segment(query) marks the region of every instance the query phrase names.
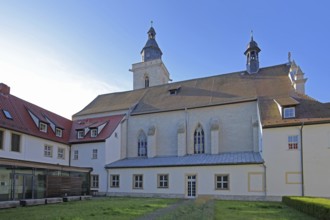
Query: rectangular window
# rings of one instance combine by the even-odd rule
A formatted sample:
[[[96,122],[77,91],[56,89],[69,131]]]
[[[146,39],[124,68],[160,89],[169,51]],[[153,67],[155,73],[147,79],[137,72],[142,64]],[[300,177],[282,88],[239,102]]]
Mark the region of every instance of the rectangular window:
[[[133,175],[133,189],[143,189],[143,175]]]
[[[78,130],[77,133],[77,138],[80,139],[84,138],[85,132],[84,134],[84,130]]]
[[[158,188],[168,188],[169,186],[169,178],[168,174],[158,174],[158,182],[157,180],[158,184]]]
[[[99,188],[99,175],[91,175],[91,188]]]
[[[21,136],[17,134],[12,133],[11,138],[11,151],[18,152],[20,152],[21,148],[20,150],[20,140]]]
[[[78,160],[79,151],[78,150],[74,150],[73,159],[74,160]]]
[[[119,175],[110,175],[110,187],[114,188],[118,188],[119,186],[119,179],[120,181]]]
[[[4,133],[1,129],[0,131],[0,150],[3,150],[4,148]]]
[[[98,150],[97,149],[93,149],[92,154],[92,159],[97,159],[98,154]]]
[[[47,133],[47,124],[46,124],[42,122],[40,122],[39,125],[39,130],[45,133]]]
[[[96,129],[91,129],[91,137],[97,137],[98,133],[98,130]]]
[[[294,135],[292,136],[288,136],[288,149],[290,150],[294,150],[298,149],[298,135]]]
[[[295,116],[295,107],[290,107],[288,108],[284,108],[283,110],[284,114],[283,112],[283,118],[294,118]]]
[[[56,135],[58,137],[62,137],[63,133],[62,135],[62,129],[58,128],[55,129]]]
[[[49,145],[45,145],[44,148],[44,156],[47,157],[52,157],[53,147]]]
[[[229,175],[225,174],[226,175],[220,174],[222,175],[215,175],[215,186],[216,190],[228,190],[229,188]]]
[[[58,159],[65,159],[65,149],[63,148],[58,148]]]

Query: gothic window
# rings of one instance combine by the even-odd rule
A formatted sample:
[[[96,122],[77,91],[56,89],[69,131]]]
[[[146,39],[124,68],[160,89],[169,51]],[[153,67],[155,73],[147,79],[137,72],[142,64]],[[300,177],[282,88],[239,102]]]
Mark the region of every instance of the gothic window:
[[[199,125],[196,129],[194,133],[194,154],[201,154],[205,153],[205,141],[203,128]]]
[[[148,88],[149,86],[149,77],[147,76],[145,76],[145,88]]]
[[[142,131],[141,131],[138,137],[138,156],[147,156],[147,138],[144,132]]]

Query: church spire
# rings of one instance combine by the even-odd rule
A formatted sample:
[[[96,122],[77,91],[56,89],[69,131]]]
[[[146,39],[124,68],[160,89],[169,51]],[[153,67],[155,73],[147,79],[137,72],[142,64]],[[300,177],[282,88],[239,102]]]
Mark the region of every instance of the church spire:
[[[148,37],[148,39],[144,47],[141,52],[142,58],[142,62],[144,62],[157,59],[161,59],[162,53],[157,43],[155,38],[156,34],[155,30],[152,25],[154,23],[152,22],[151,21],[151,26],[148,32],[147,31]]]
[[[251,31],[251,39],[247,46],[247,48],[245,52],[244,51],[244,55],[246,55],[247,59],[246,64],[247,72],[250,74],[257,73],[259,70],[259,55],[258,55],[261,50],[258,46],[258,44],[254,41],[253,36],[253,31]]]

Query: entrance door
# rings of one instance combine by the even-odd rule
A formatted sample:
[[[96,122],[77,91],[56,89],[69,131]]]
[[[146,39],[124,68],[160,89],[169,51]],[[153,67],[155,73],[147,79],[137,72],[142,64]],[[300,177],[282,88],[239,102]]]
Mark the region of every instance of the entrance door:
[[[14,191],[14,199],[31,199],[33,194],[33,175],[23,174],[15,174],[14,176],[15,180]]]
[[[186,183],[187,181],[187,197],[190,198],[195,198],[196,196],[196,175],[188,175],[187,178]]]

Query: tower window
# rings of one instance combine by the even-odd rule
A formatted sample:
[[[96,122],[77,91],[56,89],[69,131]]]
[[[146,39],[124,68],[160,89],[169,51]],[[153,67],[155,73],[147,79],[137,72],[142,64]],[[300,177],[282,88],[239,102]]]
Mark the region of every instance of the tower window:
[[[147,75],[145,78],[145,88],[148,88],[149,86],[149,77]]]

